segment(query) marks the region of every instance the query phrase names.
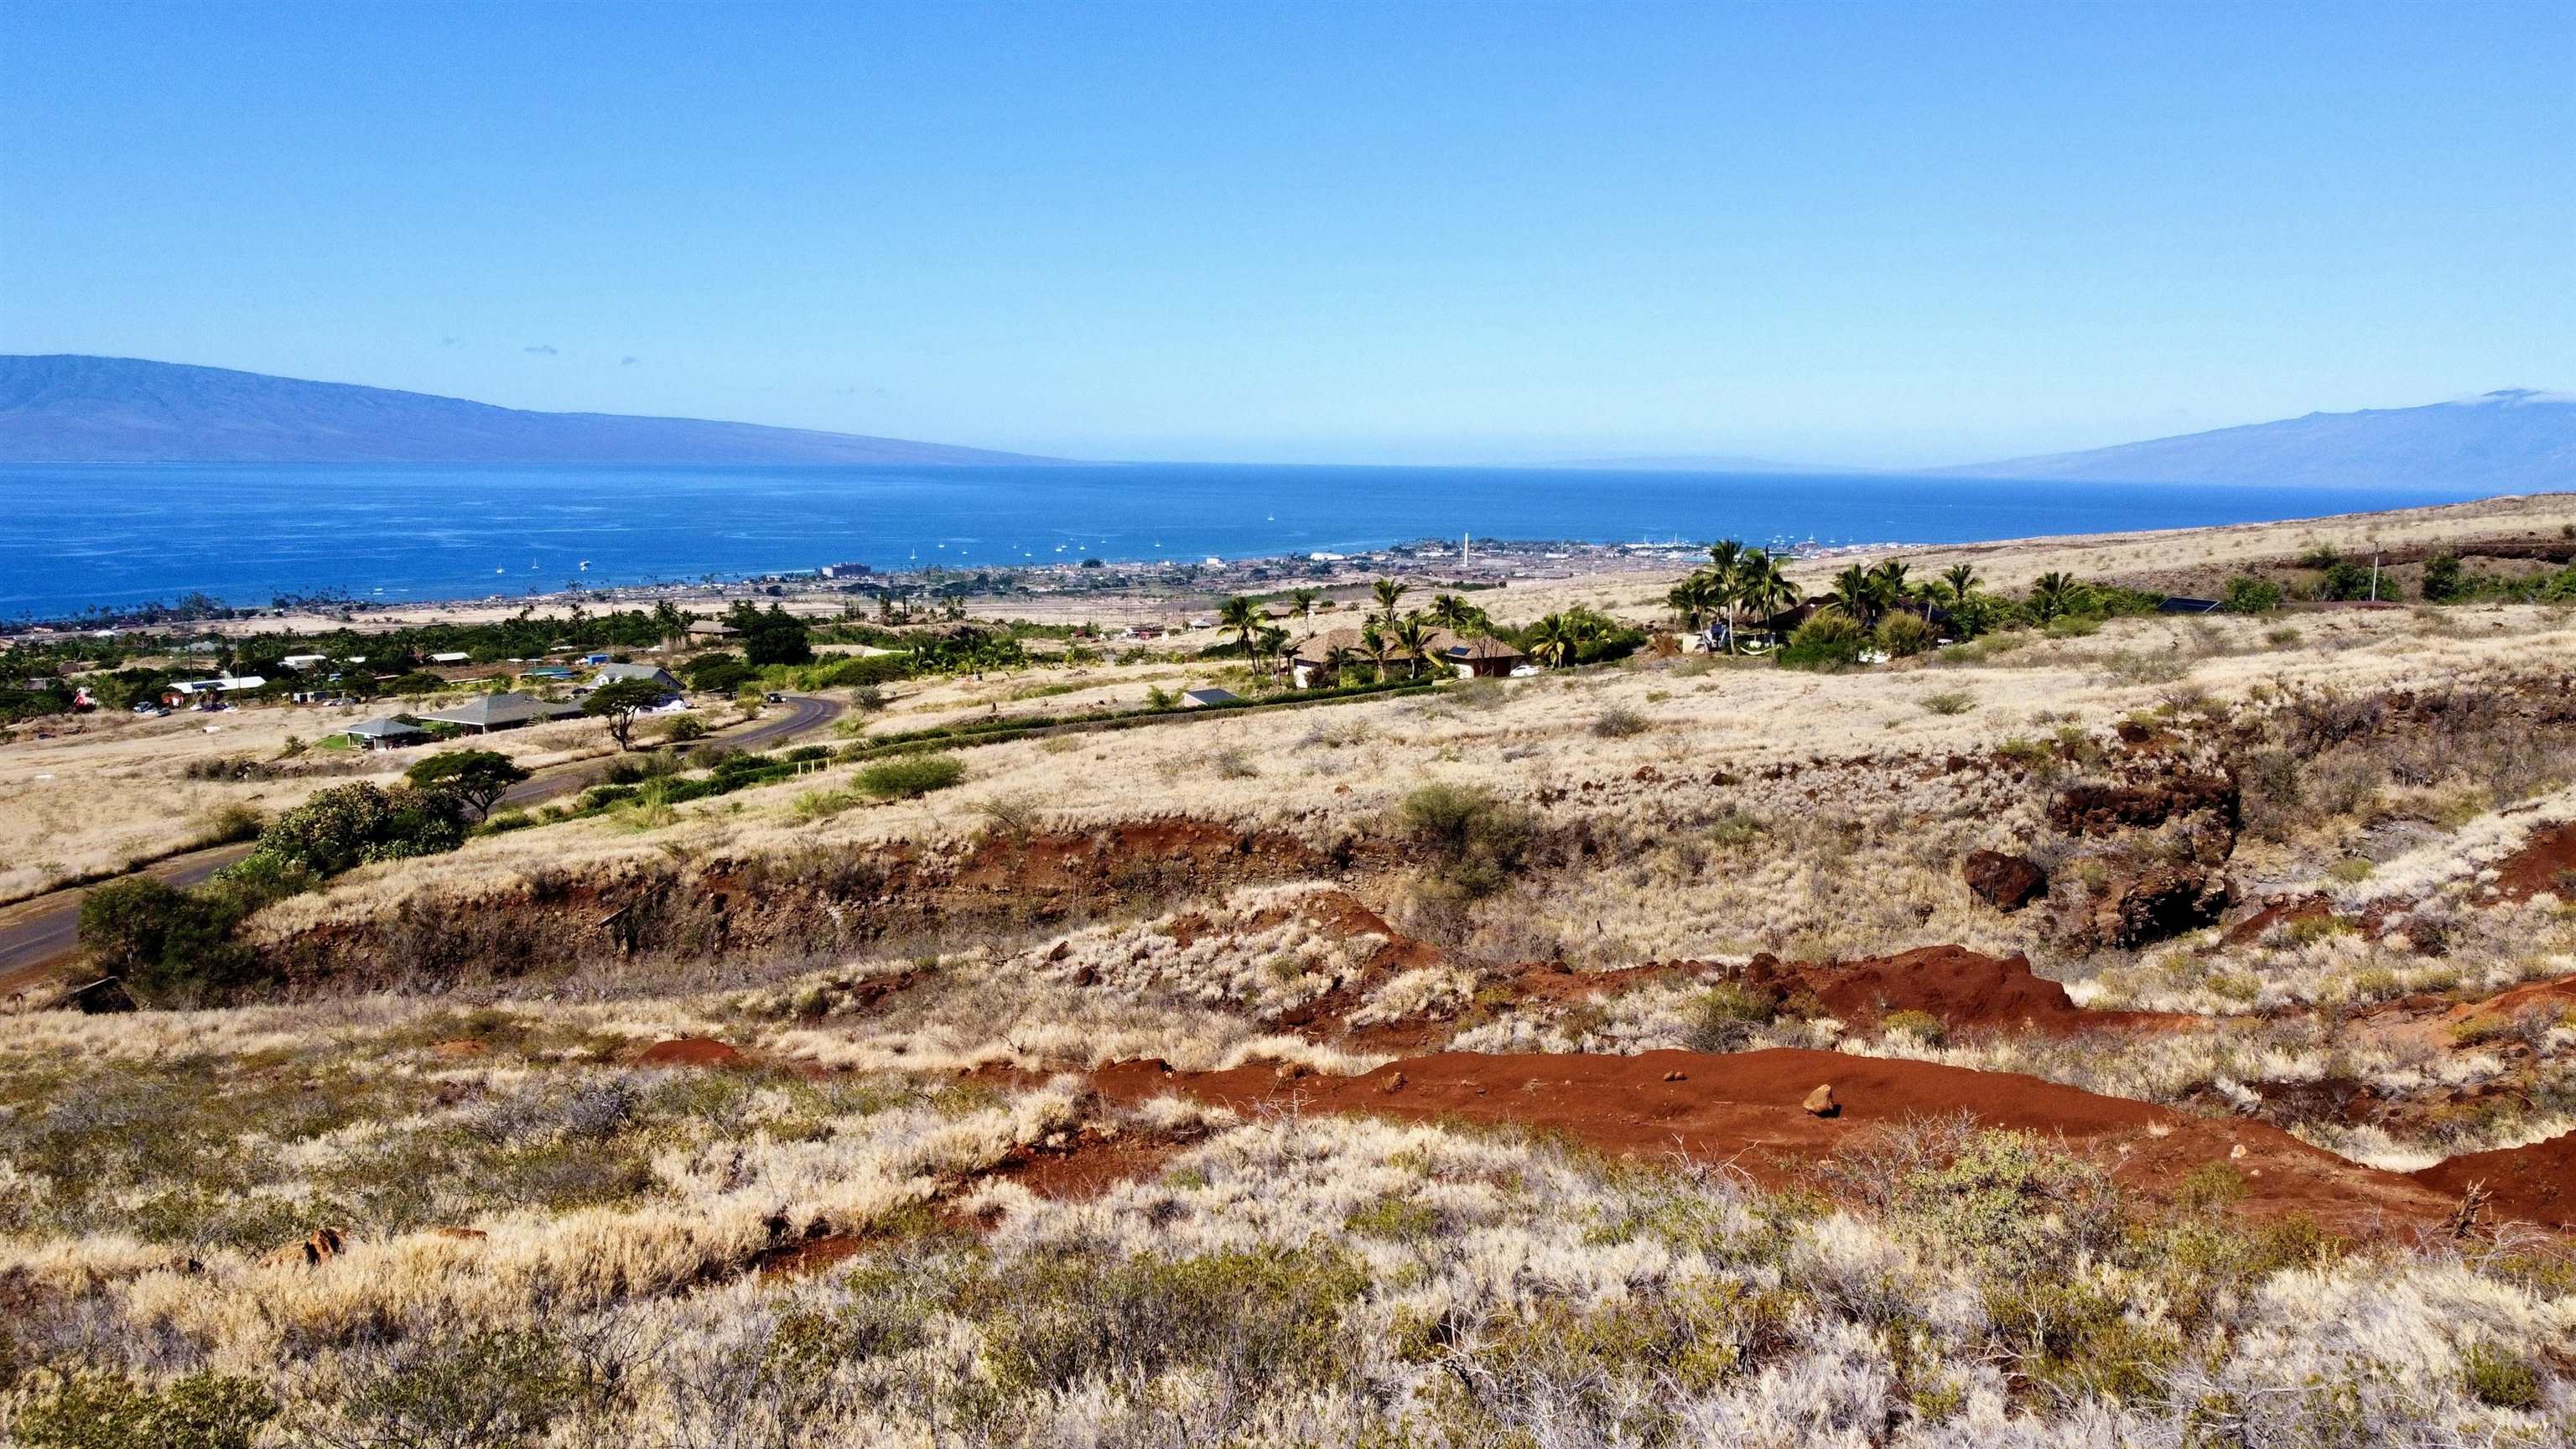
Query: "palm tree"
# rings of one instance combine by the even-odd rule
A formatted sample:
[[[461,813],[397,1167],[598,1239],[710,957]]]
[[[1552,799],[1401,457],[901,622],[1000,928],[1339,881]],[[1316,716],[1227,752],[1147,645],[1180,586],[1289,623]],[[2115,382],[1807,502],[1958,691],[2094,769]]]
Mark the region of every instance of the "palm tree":
[[[1336,684],[1340,683],[1345,672],[1363,656],[1347,644],[1333,646],[1325,660],[1327,669]]]
[[[1309,587],[1301,587],[1292,591],[1291,598],[1301,617],[1310,622],[1316,603],[1321,599],[1321,590]]]
[[[2073,576],[2059,572],[2048,572],[2034,581],[2026,602],[2035,620],[2044,624],[2072,612],[2080,600],[2083,587]]]
[[[1392,630],[1394,649],[1411,659],[1408,678],[1418,678],[1427,656],[1430,626],[1418,611],[1406,615],[1395,623]]]
[[[1259,630],[1255,643],[1260,658],[1264,660],[1279,660],[1283,662],[1288,649],[1288,634],[1285,629],[1274,626],[1264,626]]]
[[[1872,568],[1872,579],[1878,590],[1878,603],[1882,611],[1891,609],[1903,602],[1909,592],[1908,566],[1902,560],[1888,560]]]
[[[1972,564],[1961,562],[1952,566],[1944,572],[1943,578],[1948,585],[1952,598],[1956,601],[1964,603],[1977,581],[1977,573]]]
[[[1378,578],[1373,585],[1373,591],[1380,608],[1383,621],[1391,626],[1396,621],[1398,600],[1408,591],[1408,587],[1390,578]]]
[[[1439,626],[1457,633],[1467,629],[1477,611],[1454,593],[1444,593],[1436,596],[1428,613],[1430,620]]]
[[[1709,546],[1711,601],[1724,611],[1730,650],[1733,645],[1736,623],[1736,605],[1740,596],[1739,589],[1748,557],[1760,557],[1758,550],[1749,552],[1739,540],[1727,539]]]
[[[1389,644],[1385,628],[1380,621],[1372,619],[1365,622],[1360,631],[1361,647],[1371,660],[1374,668],[1382,679],[1389,652]]]
[[[661,645],[666,652],[673,648],[675,640],[685,641],[687,634],[688,619],[668,599],[656,602],[652,615]]]
[[[1836,575],[1828,592],[1832,605],[1865,629],[1873,622],[1879,591],[1877,583],[1869,571],[1857,564],[1852,564]]]
[[[1551,667],[1562,667],[1575,645],[1574,635],[1562,614],[1548,614],[1532,625],[1527,635],[1528,650],[1532,657]]]
[[[1758,617],[1767,618],[1796,600],[1796,588],[1787,581],[1778,564],[1766,550],[1746,549],[1738,559],[1724,601],[1728,611],[1730,652],[1737,650],[1741,643],[1737,609],[1748,611]]]
[[[1222,626],[1238,630],[1238,652],[1249,659],[1253,630],[1262,624],[1262,616],[1258,606],[1247,596],[1237,595],[1224,600],[1218,616]]]
[[[1708,570],[1694,571],[1668,592],[1667,601],[1682,625],[1689,630],[1698,632],[1718,609],[1727,588],[1720,575]]]

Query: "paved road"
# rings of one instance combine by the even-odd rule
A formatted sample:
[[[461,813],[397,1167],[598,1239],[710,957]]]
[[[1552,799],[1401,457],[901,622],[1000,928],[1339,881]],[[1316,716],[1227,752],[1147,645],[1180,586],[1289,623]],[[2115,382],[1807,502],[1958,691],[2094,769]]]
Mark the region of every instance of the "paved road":
[[[69,958],[77,947],[77,914],[88,887],[73,887],[0,908],[0,999],[32,984]],[[843,713],[843,705],[818,697],[789,696],[784,712],[775,711],[754,723],[709,737],[747,749],[767,748],[826,725]],[[607,769],[609,761],[593,760],[546,769],[506,791],[500,804],[523,807],[548,801],[583,789]],[[246,843],[211,848],[168,857],[145,868],[145,873],[179,887],[197,885],[250,852]]]

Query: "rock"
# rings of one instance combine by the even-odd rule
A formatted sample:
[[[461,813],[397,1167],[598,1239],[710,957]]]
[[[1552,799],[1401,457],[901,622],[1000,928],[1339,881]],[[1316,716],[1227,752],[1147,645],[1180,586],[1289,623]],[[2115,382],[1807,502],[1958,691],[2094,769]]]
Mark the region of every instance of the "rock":
[[[1662,1079],[1666,1082],[1680,1082],[1686,1080],[1685,1074],[1676,1070],[1667,1072]]]
[[[2231,832],[2239,817],[2240,804],[2237,786],[2225,777],[2184,775],[2145,785],[2127,786],[2092,784],[2071,786],[2060,793],[2048,806],[2048,818],[2060,831],[2072,835],[2108,836],[2122,829],[2153,829],[2178,816],[2212,811]]]
[[[1803,1110],[1821,1118],[1831,1118],[1839,1115],[1841,1105],[1835,1101],[1830,1084],[1820,1085],[1807,1095],[1802,1104]]]
[[[2007,913],[2017,911],[2034,898],[2046,892],[2048,879],[2045,870],[2026,858],[1983,849],[1970,853],[1963,862],[1962,875],[1969,889],[1981,899]]]
[[[1407,1084],[1407,1076],[1399,1070],[1389,1078],[1382,1087],[1383,1092],[1391,1094],[1402,1090]]]
[[[260,1259],[267,1266],[296,1266],[315,1267],[339,1255],[345,1246],[342,1234],[334,1228],[322,1227],[316,1229],[303,1240],[272,1250]]]
[[[2139,866],[2112,878],[2094,899],[2076,935],[2096,947],[2127,950],[2150,945],[2216,922],[2231,899],[2232,888],[2222,872],[2201,864],[2156,863]]]

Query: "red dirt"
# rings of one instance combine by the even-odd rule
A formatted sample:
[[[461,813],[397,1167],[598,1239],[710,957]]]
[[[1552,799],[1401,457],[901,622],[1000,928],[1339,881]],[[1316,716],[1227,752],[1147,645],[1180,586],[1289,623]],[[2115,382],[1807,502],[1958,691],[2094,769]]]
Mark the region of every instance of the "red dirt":
[[[993,1176],[1018,1183],[1038,1197],[1059,1200],[1083,1200],[1098,1196],[1117,1184],[1153,1173],[1186,1145],[1183,1141],[1128,1134],[1109,1136],[1087,1127],[1063,1146],[1025,1145],[1011,1149],[992,1169]]]
[[[706,1038],[682,1038],[658,1042],[644,1050],[636,1059],[639,1064],[651,1066],[737,1066],[748,1060],[740,1050],[726,1043]]]
[[[1916,1011],[1934,1016],[1953,1032],[2030,1030],[2057,1036],[2099,1029],[2145,1029],[2186,1025],[2198,1019],[2169,1013],[2089,1010],[2074,1003],[2063,984],[2034,975],[2025,956],[1998,958],[1951,945],[1920,948],[1893,956],[1845,962],[1783,963],[1766,953],[1753,958],[1742,977],[1747,987],[1793,996],[1803,990],[1819,998],[1833,1016],[1858,1030],[1872,1030],[1889,1012]]]
[[[2329,917],[2333,913],[2323,897],[2301,896],[2271,901],[2224,932],[2220,944],[2227,946],[2241,946],[2255,942],[2276,925],[2304,920]]]
[[[2526,901],[2542,893],[2552,893],[2564,899],[2576,899],[2576,821],[2535,833],[2518,851],[2501,864],[2496,888],[2499,895],[2510,901]]]
[[[1658,1051],[1635,1056],[1441,1054],[1397,1061],[1361,1077],[1286,1076],[1267,1066],[1200,1074],[1175,1074],[1159,1061],[1121,1063],[1094,1074],[1095,1086],[1109,1099],[1131,1102],[1173,1091],[1240,1110],[1287,1106],[1409,1119],[1505,1123],[1562,1134],[1609,1152],[1644,1155],[1674,1152],[1735,1164],[1765,1186],[1795,1185],[1864,1128],[1963,1111],[1989,1126],[2049,1135],[2115,1162],[2114,1175],[2152,1197],[2168,1191],[2196,1168],[2229,1162],[2244,1175],[2249,1210],[2271,1216],[2299,1211],[2347,1232],[2446,1223],[2456,1200],[2429,1185],[2348,1162],[2263,1123],[2189,1117],[2149,1104],[2101,1096],[2023,1076],[1805,1050],[1766,1050],[1726,1055]],[[1830,1084],[1843,1111],[1833,1120],[1809,1115],[1799,1104],[1817,1086]]]
[[[2559,1230],[2576,1229],[2576,1132],[2527,1145],[2456,1157],[2411,1174],[2416,1181],[2457,1198],[2478,1183],[2493,1194],[2487,1215],[2490,1221],[2524,1221]]]

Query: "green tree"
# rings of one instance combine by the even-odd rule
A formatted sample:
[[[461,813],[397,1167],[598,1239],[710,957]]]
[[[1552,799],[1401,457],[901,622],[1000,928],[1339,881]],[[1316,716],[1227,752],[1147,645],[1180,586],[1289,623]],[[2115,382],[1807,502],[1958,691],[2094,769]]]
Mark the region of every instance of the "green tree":
[[[1237,645],[1238,653],[1248,661],[1251,657],[1253,632],[1261,625],[1263,616],[1258,606],[1248,596],[1236,595],[1226,599],[1221,606],[1218,614],[1220,625],[1233,629],[1238,633]]]
[[[1865,632],[1876,616],[1880,589],[1870,571],[1856,563],[1848,566],[1835,577],[1828,593],[1832,606]]]
[[[1562,667],[1567,663],[1578,643],[1577,632],[1562,613],[1553,613],[1543,617],[1529,628],[1524,646],[1532,658],[1549,667]]]
[[[1408,586],[1391,579],[1382,577],[1374,581],[1372,589],[1380,610],[1380,619],[1391,627],[1398,617],[1398,605],[1401,598],[1408,590]]]
[[[2446,550],[2434,554],[2425,561],[2420,591],[2421,597],[2427,602],[2444,603],[2456,601],[2465,592],[2461,561],[2456,553]]]
[[[1392,640],[1395,651],[1411,660],[1407,677],[1418,678],[1427,656],[1429,629],[1420,613],[1411,613],[1396,621],[1392,630]]]
[[[1291,598],[1301,618],[1309,622],[1322,595],[1321,590],[1311,587],[1301,587],[1292,591]]]
[[[604,720],[612,737],[622,751],[631,749],[631,738],[636,716],[641,712],[661,704],[666,697],[665,689],[650,680],[618,680],[595,690],[585,700],[582,707],[585,715]]]
[[[530,778],[530,772],[497,751],[474,749],[438,753],[418,762],[405,772],[405,779],[416,788],[445,790],[457,796],[480,819],[488,816],[495,803],[512,786]]]
[[[2222,590],[2220,604],[2224,611],[2237,614],[2259,614],[2271,612],[2279,607],[2282,601],[2282,591],[2279,585],[2263,578],[2249,575],[2236,575],[2227,580]]]
[[[2084,596],[2083,585],[2071,575],[2052,571],[2041,575],[2034,582],[2025,600],[2025,606],[2035,621],[2044,624],[2080,611]]]

